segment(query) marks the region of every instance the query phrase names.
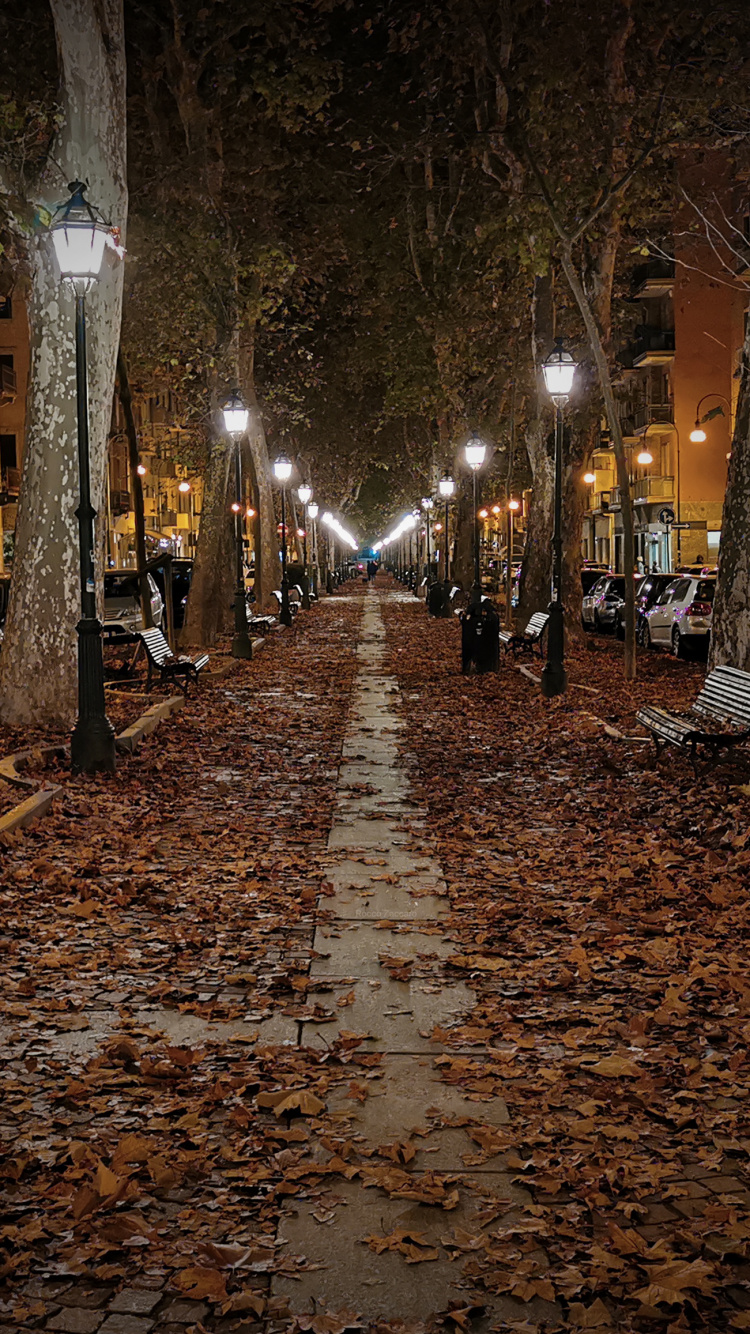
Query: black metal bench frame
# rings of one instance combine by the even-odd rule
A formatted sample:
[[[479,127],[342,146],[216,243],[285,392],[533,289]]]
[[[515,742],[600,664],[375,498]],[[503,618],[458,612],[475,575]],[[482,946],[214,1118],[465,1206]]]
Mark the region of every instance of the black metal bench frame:
[[[655,758],[657,765],[666,747],[673,746],[689,752],[690,761],[697,776],[699,772],[699,753],[702,748],[710,753],[703,769],[704,773],[718,763],[723,751],[728,751],[730,759],[735,760],[734,748],[750,739],[750,673],[726,666],[717,668],[706,677],[702,691],[687,714],[672,713],[657,706],[645,706],[638,711],[636,720],[650,731],[655,748]],[[712,719],[729,726],[734,726],[735,731],[708,731],[705,723]]]
[[[137,632],[144,647],[148,665],[146,692],[150,692],[153,682],[154,673],[159,672],[159,681],[175,681],[187,697],[190,680],[198,683],[200,672],[209,663],[209,654],[204,654],[194,659],[186,655],[174,656],[167,640],[161,630],[155,628]]]
[[[549,614],[545,612],[536,612],[531,617],[523,633],[517,634],[510,631],[500,631],[499,640],[506,653],[511,650],[515,656],[517,652],[529,652],[533,654],[535,647],[539,648],[540,657],[542,653],[542,639],[549,620]]]

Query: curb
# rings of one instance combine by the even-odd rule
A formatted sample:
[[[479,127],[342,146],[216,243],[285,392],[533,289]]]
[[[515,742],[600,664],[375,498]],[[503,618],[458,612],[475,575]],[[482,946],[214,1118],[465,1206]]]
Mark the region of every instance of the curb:
[[[184,695],[170,697],[151,707],[133,724],[127,728],[116,737],[116,748],[118,752],[133,754],[145,737],[151,734],[161,722],[183,707],[184,703]]]
[[[211,683],[223,680],[233,673],[241,662],[246,661],[251,662],[260,650],[266,646],[267,638],[260,638],[252,641],[252,658],[246,660],[240,659],[234,659],[213,673],[211,673],[206,677],[206,681]]]

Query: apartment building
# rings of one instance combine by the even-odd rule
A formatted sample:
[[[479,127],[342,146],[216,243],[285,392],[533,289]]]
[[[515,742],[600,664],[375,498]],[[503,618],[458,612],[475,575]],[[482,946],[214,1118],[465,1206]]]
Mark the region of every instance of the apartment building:
[[[637,559],[640,567],[668,572],[684,563],[716,563],[720,543],[722,510],[739,380],[739,368],[749,294],[739,266],[735,265],[735,283],[723,257],[701,236],[676,228],[673,261],[656,257],[634,268],[630,295],[640,315],[633,339],[620,352],[616,391],[620,421],[629,462]],[[589,505],[583,536],[583,556],[623,570],[622,500],[607,430],[603,431],[592,461]]]
[[[167,550],[176,556],[194,558],[203,496],[203,478],[181,460],[186,454],[183,431],[179,424],[178,405],[169,391],[140,395],[133,389],[133,408],[139,444],[139,465],[143,490],[147,554],[149,558]],[[133,490],[124,420],[119,400],[115,396],[110,444],[108,507],[108,558],[117,567],[134,567],[136,563],[135,536],[135,515],[132,502]]]
[[[147,555],[152,556],[166,550],[180,556],[194,556],[203,495],[202,478],[186,464],[178,461],[185,452],[177,405],[170,393],[138,394],[134,391],[134,413],[137,425],[144,497]],[[24,435],[26,390],[31,360],[26,305],[20,295],[0,299],[0,521],[3,534],[12,535],[15,528],[17,502],[19,496]],[[122,411],[116,395],[113,404],[106,500],[107,512],[107,559],[112,566],[136,567],[135,516],[132,505],[133,490]],[[4,569],[3,543],[0,539],[0,571]],[[5,545],[9,554],[12,542]]]

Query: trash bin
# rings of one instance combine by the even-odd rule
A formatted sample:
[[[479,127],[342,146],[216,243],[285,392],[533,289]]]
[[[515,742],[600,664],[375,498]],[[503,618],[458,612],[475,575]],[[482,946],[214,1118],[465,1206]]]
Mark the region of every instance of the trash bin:
[[[499,668],[499,617],[491,602],[485,599],[478,608],[473,608],[463,613],[461,618],[462,640],[462,673],[468,674],[474,669],[475,673],[497,672]]]

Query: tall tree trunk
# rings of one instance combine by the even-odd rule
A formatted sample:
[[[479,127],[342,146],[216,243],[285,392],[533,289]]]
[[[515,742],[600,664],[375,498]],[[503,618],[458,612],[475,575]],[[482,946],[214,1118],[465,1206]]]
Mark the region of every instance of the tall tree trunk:
[[[152,606],[148,578],[145,572],[146,559],[145,520],[142,479],[138,469],[140,463],[137,432],[126,358],[121,345],[117,359],[117,387],[124,418],[129,460],[130,485],[132,489],[135,526],[136,559],[139,576],[140,599],[144,628],[153,627]]]
[[[729,665],[750,673],[750,526],[747,521],[750,510],[750,325],[743,348],[742,373],[723,511],[718,578],[712,620],[709,667]]]
[[[456,584],[460,585],[464,592],[468,592],[472,586],[474,578],[474,530],[473,479],[457,466],[454,476],[456,480],[456,490],[453,508],[455,552],[452,570],[452,577]]]
[[[234,548],[235,537],[230,492],[234,482],[233,457],[234,444],[226,435],[217,433],[213,442],[204,481],[203,505],[194,566],[184,628],[180,638],[183,646],[214,646],[220,634],[231,629],[235,571]]]
[[[258,403],[254,375],[254,329],[245,327],[240,333],[239,350],[239,375],[241,391],[250,413],[247,439],[253,465],[258,500],[257,539],[255,557],[255,597],[258,611],[270,610],[270,599],[272,592],[280,587],[281,575],[271,469],[263,423]]]
[[[527,520],[527,527],[520,579],[518,616],[518,623],[523,629],[534,612],[546,609],[550,601],[552,552],[551,548],[554,502],[554,434],[547,433],[540,418],[531,423],[526,433],[526,444],[533,481],[532,499]]]
[[[533,486],[520,579],[518,617],[519,625],[524,628],[533,612],[548,608],[551,593],[552,538],[554,501],[554,434],[549,433],[549,400],[542,396],[540,365],[552,343],[554,326],[553,311],[553,279],[551,271],[535,279],[531,308],[531,330],[530,349],[531,373],[535,387],[534,412],[524,437],[533,481]]]
[[[625,584],[625,633],[624,674],[626,679],[634,680],[636,676],[635,611],[635,590],[632,575],[635,559],[632,499],[627,461],[606,352],[593,308],[585,292],[573,260],[571,247],[567,242],[560,246],[561,262],[586,328],[604,402],[615,457],[623,523],[623,541]]]
[[[43,236],[31,247],[32,285],[30,302],[31,366],[27,403],[22,486],[18,512],[13,582],[0,667],[0,716],[12,724],[71,724],[76,708],[76,624],[80,614],[78,539],[75,511],[79,501],[73,293],[61,286],[48,237]],[[63,179],[89,181],[89,198],[123,233],[127,216],[125,112],[125,69],[122,0],[51,0],[60,69],[62,124],[50,157],[62,167]],[[116,359],[120,329],[123,264],[107,249],[101,278],[87,297],[91,489],[94,508],[102,510]],[[56,166],[41,194],[50,211],[61,201],[60,173]]]

